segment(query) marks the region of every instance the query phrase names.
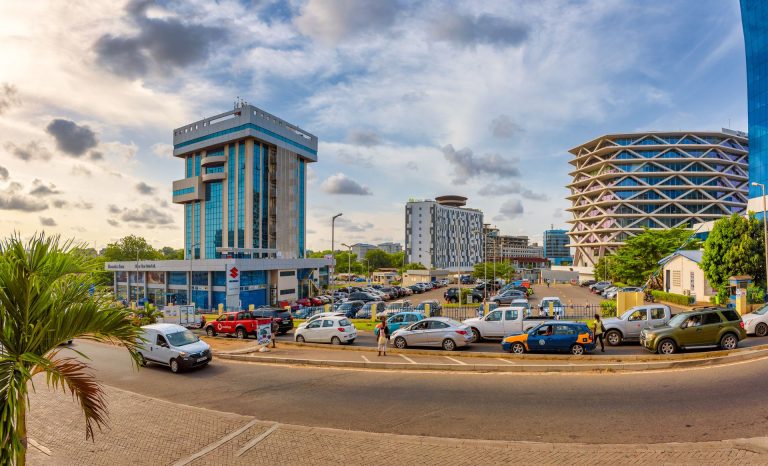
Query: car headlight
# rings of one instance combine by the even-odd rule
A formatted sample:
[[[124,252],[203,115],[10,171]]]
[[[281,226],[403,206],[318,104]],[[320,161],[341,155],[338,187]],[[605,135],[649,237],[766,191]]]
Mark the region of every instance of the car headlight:
[[[187,357],[188,355],[188,353],[183,351],[179,353],[179,356],[183,357]]]

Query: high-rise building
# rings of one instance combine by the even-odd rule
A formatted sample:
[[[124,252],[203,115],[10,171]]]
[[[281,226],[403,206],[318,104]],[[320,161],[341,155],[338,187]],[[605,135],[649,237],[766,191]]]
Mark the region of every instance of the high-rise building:
[[[761,0],[740,0],[742,23],[745,42],[748,100],[748,130],[750,142],[749,176],[751,181],[765,185],[768,190],[768,2]],[[762,188],[758,186],[751,186],[749,195],[750,199],[748,209],[758,213],[762,216],[763,207],[762,198]]]
[[[389,242],[377,244],[377,248],[380,249],[389,254],[394,254],[402,252],[403,248],[401,243]]]
[[[570,162],[574,167],[572,183],[568,185],[572,206],[569,210],[573,215],[569,246],[574,252],[574,267],[593,267],[601,257],[610,254],[626,240],[648,228],[689,227],[693,224],[714,220],[731,214],[744,212],[747,204],[749,151],[748,140],[742,133],[726,130],[718,132],[655,132],[603,135],[570,150],[574,157]]]
[[[173,155],[183,160],[184,178],[173,182],[173,202],[184,206],[184,240],[186,260],[113,262],[106,264],[106,270],[115,271],[115,297],[131,301],[147,300],[159,305],[194,303],[197,309],[215,309],[220,305],[232,310],[290,301],[308,294],[327,277],[328,259],[305,259],[306,164],[317,161],[317,137],[256,107],[243,103],[237,104],[233,110],[180,127],[173,132]]]
[[[469,270],[483,259],[483,214],[480,210],[466,208],[466,198],[459,196],[442,196],[432,200],[411,200],[405,206],[405,241],[406,263],[420,263],[429,269],[437,268],[458,271]]]
[[[356,255],[358,261],[363,260],[365,257],[368,251],[373,250],[378,248],[374,245],[365,243],[356,243],[351,246],[351,252]]]
[[[553,229],[544,231],[543,244],[543,250],[544,258],[549,259],[553,265],[569,265],[574,261],[570,254],[568,231],[567,230]]]

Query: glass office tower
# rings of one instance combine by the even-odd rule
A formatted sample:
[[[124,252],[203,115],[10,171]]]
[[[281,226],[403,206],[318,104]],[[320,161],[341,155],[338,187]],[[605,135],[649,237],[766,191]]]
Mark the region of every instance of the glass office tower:
[[[745,40],[746,63],[748,92],[748,128],[750,143],[749,175],[751,181],[768,185],[768,0],[741,0],[741,6],[742,22]],[[756,198],[762,195],[762,189],[758,186],[750,186],[750,198]],[[762,210],[762,204],[756,206],[750,201],[750,210]]]

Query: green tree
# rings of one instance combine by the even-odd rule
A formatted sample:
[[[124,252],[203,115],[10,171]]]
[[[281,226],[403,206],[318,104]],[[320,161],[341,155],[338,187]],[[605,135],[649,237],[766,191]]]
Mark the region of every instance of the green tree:
[[[327,255],[331,255],[331,250],[325,250],[323,251],[317,251],[309,252],[307,256],[307,258],[323,258]]]
[[[658,262],[685,244],[684,249],[699,249],[701,242],[697,239],[691,237],[692,231],[683,228],[659,229],[650,229],[646,228],[644,232],[627,240],[616,252],[609,261],[609,275],[618,281],[631,285],[642,285],[658,268]]]
[[[161,260],[162,254],[149,244],[145,238],[134,235],[130,235],[120,239],[114,243],[109,243],[102,255],[107,262],[119,261],[144,260]]]
[[[423,264],[419,263],[408,263],[398,269],[401,274],[408,270],[426,270],[426,268]]]
[[[760,221],[752,213],[746,218],[734,213],[733,215],[716,221],[704,245],[704,251],[702,261],[700,265],[710,286],[717,289],[727,286],[729,277],[735,275],[749,275],[753,277],[755,283],[761,284],[765,282],[764,246],[763,229]]]
[[[170,247],[166,246],[166,247],[161,248],[159,252],[161,256],[162,260],[184,260],[184,249],[177,249]]]
[[[365,258],[368,262],[370,267],[370,272],[380,268],[386,268],[394,266],[391,261],[391,255],[382,250],[378,249],[373,249],[366,252]]]
[[[89,365],[79,359],[61,354],[59,345],[75,338],[108,341],[125,347],[137,365],[139,359],[136,350],[139,329],[130,324],[126,310],[113,307],[108,295],[90,295],[89,288],[93,280],[90,275],[95,271],[93,259],[68,242],[61,243],[59,238],[39,235],[25,242],[17,235],[0,242],[0,439],[0,463],[22,465],[26,462],[28,391],[33,375],[45,373],[48,386],[70,392],[78,401],[85,417],[87,438],[93,438],[95,428],[106,424],[106,406],[103,390],[90,371]]]
[[[598,280],[610,280],[614,279],[613,275],[610,269],[610,262],[613,256],[608,256],[600,257],[595,267],[595,278]]]
[[[472,276],[478,279],[482,279],[487,278],[488,280],[492,280],[495,274],[496,279],[500,278],[508,281],[511,280],[515,273],[515,269],[509,261],[502,261],[494,263],[492,262],[483,262],[475,264],[473,269]]]

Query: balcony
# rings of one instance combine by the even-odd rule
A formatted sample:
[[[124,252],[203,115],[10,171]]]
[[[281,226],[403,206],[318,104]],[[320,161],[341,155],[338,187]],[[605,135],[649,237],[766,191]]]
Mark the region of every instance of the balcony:
[[[196,176],[174,181],[173,182],[172,193],[173,191],[172,203],[183,204],[202,200],[202,186],[200,181],[200,177]]]
[[[203,184],[204,183],[224,180],[226,177],[226,173],[224,172],[219,172],[215,173],[206,173],[201,176]]]
[[[201,160],[201,166],[203,167],[223,164],[227,161],[227,157],[223,155],[218,155],[214,156],[203,157]]]

